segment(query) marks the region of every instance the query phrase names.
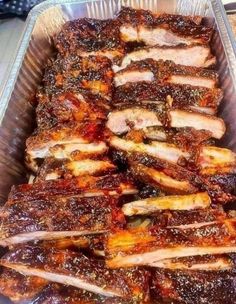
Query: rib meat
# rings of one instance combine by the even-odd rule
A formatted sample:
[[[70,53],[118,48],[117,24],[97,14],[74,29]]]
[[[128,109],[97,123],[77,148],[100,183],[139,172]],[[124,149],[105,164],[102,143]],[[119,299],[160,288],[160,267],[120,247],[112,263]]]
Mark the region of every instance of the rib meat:
[[[143,42],[147,45],[168,45],[173,46],[181,44],[189,45],[195,43],[202,43],[204,44],[209,42],[212,34],[212,28],[198,24],[197,24],[189,18],[177,15],[170,15],[166,14],[156,15],[146,10],[136,10],[128,7],[123,7],[119,13],[117,18],[121,23],[120,29],[121,35],[121,39],[126,42],[134,41]]]
[[[138,61],[148,59],[152,59],[157,61],[160,60],[171,60],[176,64],[180,64],[185,66],[200,67],[204,68],[213,66],[217,60],[211,54],[210,46],[204,45],[200,45],[196,44],[191,46],[186,45],[172,46],[161,46],[155,45],[157,46],[143,48],[132,52],[125,55],[119,65],[114,65],[112,69],[116,72],[127,67],[130,63],[134,61]]]
[[[20,273],[10,269],[5,268],[1,270],[0,279],[0,294],[1,294],[9,298],[14,302],[18,302],[22,303],[25,301],[31,300],[36,295],[43,290],[47,283],[45,279],[37,277],[32,276],[32,277],[25,276],[21,274]]]
[[[223,270],[227,270],[234,269],[235,267],[235,254],[224,254],[220,255],[212,255],[198,256],[182,258],[172,259],[168,259],[156,262],[154,262],[152,266],[155,267],[173,270],[199,270],[210,271],[214,270],[216,271]]]
[[[80,56],[98,55],[107,57],[112,60],[116,60],[122,57],[124,53],[124,46],[120,38],[120,34],[118,22],[115,20],[101,20],[86,18],[75,20],[67,22],[64,24],[60,32],[55,39],[55,45],[59,52],[63,55],[68,55],[74,53]]]
[[[152,127],[157,127],[164,126],[179,129],[183,128],[187,128],[195,130],[204,131],[208,132],[209,136],[215,138],[220,139],[224,135],[226,127],[224,121],[220,118],[206,114],[183,110],[175,109],[177,110],[168,110],[165,106],[153,104],[148,106],[140,105],[142,106],[129,106],[123,109],[114,111],[109,114],[108,119],[106,126],[115,134],[122,134],[127,132],[133,129],[137,130]],[[148,131],[145,132],[148,134]]]
[[[152,265],[156,262],[166,259],[201,255],[230,253],[236,251],[235,232],[236,219],[225,219],[227,220],[209,222],[197,223],[187,225],[173,226],[169,226],[165,228],[158,227],[143,228],[139,228],[121,231],[114,234],[109,235],[107,243],[107,253],[110,259],[107,261],[107,265],[112,268],[123,267],[127,267],[141,265]]]
[[[163,60],[156,61],[152,59],[143,59],[145,60],[131,62],[127,67],[119,71],[115,74],[114,81],[116,86],[124,85],[124,84],[129,82],[148,81],[157,81],[161,83],[168,83],[183,84],[204,87],[211,89],[216,88],[218,80],[218,76],[216,72],[211,70],[196,67],[192,67],[174,64],[174,62],[170,61],[161,61]]]
[[[157,197],[153,197],[142,200],[134,201],[123,205],[122,209],[125,215],[129,216],[136,215],[151,214],[157,211],[162,210],[185,210],[202,209],[206,208],[210,206],[211,202],[210,198],[206,192],[202,192],[204,193],[199,193],[195,194],[179,196],[174,195],[172,196]]]
[[[33,201],[43,199],[46,197],[70,197],[74,196],[79,197],[101,196],[108,195],[114,195],[133,194],[137,193],[137,190],[133,183],[133,180],[127,175],[119,173],[121,174],[108,175],[100,177],[86,176],[82,178],[74,178],[66,180],[65,179],[57,180],[52,180],[34,183],[35,184],[24,184],[12,187],[8,200],[13,202],[20,201]]]
[[[71,304],[102,304],[100,303],[107,304],[132,304],[135,303],[131,300],[118,298],[116,297],[108,298],[83,290],[70,286],[61,285],[54,283],[49,285],[34,299],[33,304],[66,304],[64,303]]]
[[[98,294],[109,297],[112,297],[116,296],[129,299],[135,298],[141,300],[148,299],[148,281],[149,277],[147,271],[135,268],[128,270],[118,269],[120,270],[110,270],[104,265],[104,261],[100,260],[96,260],[92,258],[88,258],[82,254],[67,250],[50,249],[37,246],[20,246],[7,253],[1,260],[2,265],[20,272],[26,275],[34,275],[55,282],[73,286],[79,288]]]
[[[80,57],[76,55],[71,55],[64,57],[59,55],[55,61],[49,62],[44,75],[43,82],[46,92],[54,93],[60,90],[69,90],[75,91],[79,89],[84,89],[89,91],[94,94],[101,94],[104,98],[111,99],[112,87],[113,73],[110,60],[105,57],[101,56],[96,56]]]
[[[53,197],[35,200],[35,196],[32,201],[28,200],[10,201],[6,203],[1,212],[1,227],[0,232],[1,236],[0,243],[3,247],[19,243],[28,242],[34,240],[46,240],[63,238],[73,236],[104,233],[113,227],[122,227],[125,222],[123,214],[120,209],[116,207],[117,203],[117,199],[109,196],[104,196],[81,198],[76,197],[58,198]]]
[[[218,304],[234,304],[236,301],[235,281],[236,277],[235,270],[215,271],[173,271],[169,270],[155,269],[152,273],[152,285],[153,297],[162,301],[168,301],[176,303],[191,304],[199,303]]]
[[[103,142],[104,136],[103,129],[104,131],[102,123],[92,122],[86,122],[82,123],[74,122],[70,122],[65,124],[59,125],[47,130],[43,130],[40,132],[28,138],[26,142],[26,147],[27,159],[29,163],[38,158],[44,158],[49,156],[53,156],[57,158],[72,158],[76,151],[89,153],[100,154],[106,152],[107,148],[105,143]]]
[[[47,158],[44,162],[39,171],[37,175],[37,180],[39,181],[56,179],[63,178],[69,179],[73,177],[88,175],[96,176],[99,175],[103,175],[115,172],[117,168],[108,158],[100,159],[102,160],[96,159],[87,159],[75,161],[63,160],[59,160],[52,158]]]
[[[51,95],[42,90],[37,94],[38,104],[36,111],[36,115],[37,125],[38,129],[48,129],[58,124],[66,123],[70,121],[76,121],[80,122],[101,120],[105,120],[109,109],[109,104],[105,101],[99,95],[95,95],[88,92],[76,92],[69,91],[56,93]]]
[[[216,110],[222,98],[222,91],[219,89],[210,89],[202,87],[195,87],[187,85],[171,84],[160,84],[154,81],[152,82],[147,82],[144,81],[136,83],[128,83],[117,88],[114,93],[113,102],[115,105],[120,104],[154,103],[162,101],[163,102],[174,108],[189,109],[196,110],[208,113],[215,113]]]
[[[133,152],[142,153],[174,163],[179,163],[177,162],[184,158],[187,159],[190,157],[189,153],[182,150],[176,146],[172,144],[170,144],[163,142],[154,141],[149,144],[140,143],[136,143],[130,140],[123,139],[115,136],[110,137],[110,146],[120,151],[127,153]]]
[[[217,117],[204,114],[191,112],[189,111],[182,110],[176,109],[178,110],[172,110],[168,112],[168,113],[170,120],[170,126],[174,128],[191,127],[197,130],[206,130],[210,132],[211,132],[213,138],[219,139],[223,136],[226,130],[226,127],[224,121],[220,118]]]

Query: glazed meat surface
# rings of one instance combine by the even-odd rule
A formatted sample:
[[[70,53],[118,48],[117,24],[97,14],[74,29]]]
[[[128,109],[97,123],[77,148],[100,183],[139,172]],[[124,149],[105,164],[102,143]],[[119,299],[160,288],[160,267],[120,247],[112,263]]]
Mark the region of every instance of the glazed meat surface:
[[[112,297],[116,296],[130,299],[135,298],[144,300],[148,298],[148,281],[149,277],[147,271],[135,268],[128,270],[121,269],[117,270],[111,270],[107,268],[102,260],[97,260],[93,258],[88,258],[82,254],[66,250],[60,250],[52,248],[45,248],[37,246],[20,246],[7,253],[1,260],[1,264],[9,268],[20,271],[26,275],[35,275],[48,280],[84,289],[91,292],[105,296]]]
[[[24,184],[16,186],[13,186],[11,191],[9,195],[9,201],[32,201],[40,199],[44,199],[46,197],[84,197],[106,195],[112,195],[133,194],[137,193],[137,189],[134,185],[133,180],[130,176],[120,173],[121,174],[107,175],[99,177],[89,176],[85,176],[82,180],[80,177],[67,180],[62,179],[60,180],[52,180],[30,184]]]
[[[41,166],[37,176],[37,181],[49,180],[62,178],[69,179],[75,177],[89,175],[95,176],[104,175],[111,173],[114,173],[117,169],[115,165],[107,158],[97,159],[86,159],[74,161],[66,160],[58,160],[53,158],[49,158],[45,160],[42,166]]]
[[[56,199],[52,196],[51,198],[40,199],[31,201],[8,202],[1,211],[1,237],[0,244],[6,246],[36,240],[58,239],[64,237],[103,233],[114,227],[122,227],[125,223],[124,215],[117,206],[117,198],[106,196],[90,197],[82,198],[74,197],[60,198]]]
[[[235,219],[225,219],[227,220],[191,224],[187,225],[173,226],[169,226],[164,228],[156,227],[130,229],[132,230],[126,230],[112,234],[108,237],[107,246],[107,253],[110,258],[107,262],[107,265],[112,268],[127,267],[141,265],[151,265],[155,266],[155,262],[171,258],[176,258],[200,255],[230,253],[235,252]]]
[[[146,10],[136,10],[131,8],[123,7],[118,15],[118,19],[122,24],[120,28],[121,35],[121,39],[126,42],[132,41],[143,42],[147,45],[170,45],[170,46],[182,44],[189,45],[195,43],[208,43],[212,34],[212,28],[198,24],[189,18],[177,15],[172,15],[164,14],[156,15]]]
[[[218,78],[216,71],[206,69],[175,64],[171,61],[164,61],[162,60],[156,61],[152,59],[143,59],[145,60],[131,62],[127,67],[117,72],[114,77],[115,85],[119,86],[129,82],[148,81],[157,81],[161,83],[170,83],[183,84],[204,87],[212,89],[217,86]]]
[[[164,300],[171,301],[176,301],[177,303],[192,304],[197,303],[220,304],[233,304],[236,300],[236,295],[234,283],[235,281],[235,270],[215,271],[182,271],[160,270],[156,269],[153,273],[153,278],[152,282],[153,286],[154,297]]]
[[[209,46],[196,44],[192,46],[181,45],[177,46],[157,46],[142,48],[126,54],[119,65],[114,65],[112,70],[117,71],[126,68],[130,63],[134,61],[138,61],[148,59],[152,59],[157,61],[160,60],[171,60],[176,64],[180,64],[186,66],[200,67],[205,68],[214,66],[216,62],[216,58],[211,55],[211,51]]]
[[[75,53],[80,56],[84,56],[95,55],[104,56],[112,60],[116,60],[123,56],[124,52],[124,46],[120,38],[120,33],[118,24],[116,20],[99,20],[87,18],[84,18],[73,21],[70,21],[65,24],[60,32],[57,36],[55,40],[55,44],[59,52],[64,55],[68,55],[72,53]]]

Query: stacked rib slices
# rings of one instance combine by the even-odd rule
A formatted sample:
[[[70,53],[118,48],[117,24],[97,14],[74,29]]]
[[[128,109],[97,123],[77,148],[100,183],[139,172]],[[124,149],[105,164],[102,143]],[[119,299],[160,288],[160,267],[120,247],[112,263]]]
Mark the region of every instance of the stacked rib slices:
[[[234,304],[236,300],[235,280],[236,226],[235,211],[227,211],[235,200],[236,154],[228,149],[217,147],[217,142],[225,133],[225,122],[216,114],[223,95],[218,85],[218,76],[214,68],[215,60],[210,51],[211,28],[204,25],[201,18],[165,14],[155,15],[150,12],[126,7],[112,20],[79,19],[65,24],[54,41],[59,54],[47,64],[41,88],[38,89],[36,115],[37,127],[34,133],[26,142],[26,163],[34,175],[30,183],[12,187],[8,200],[1,210],[0,244],[10,249],[1,259],[0,292],[15,302],[28,301],[35,304],[73,304],[77,303],[96,304],[180,303],[187,304]]]

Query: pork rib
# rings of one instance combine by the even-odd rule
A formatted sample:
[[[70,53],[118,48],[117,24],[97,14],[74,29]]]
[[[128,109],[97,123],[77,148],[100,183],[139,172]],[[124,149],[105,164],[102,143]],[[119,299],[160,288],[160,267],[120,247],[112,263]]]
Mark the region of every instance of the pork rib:
[[[167,301],[188,304],[200,303],[217,304],[234,304],[236,300],[235,282],[236,276],[234,270],[216,271],[178,271],[155,269],[152,273],[152,289],[153,293],[152,296],[160,301]]]
[[[119,13],[117,18],[121,23],[120,29],[121,35],[121,39],[126,42],[134,41],[143,42],[147,45],[168,45],[173,46],[181,44],[189,45],[195,43],[208,43],[211,37],[213,29],[209,27],[194,23],[190,18],[177,15],[170,15],[166,14],[156,15],[146,10],[136,10],[132,8],[123,7]]]
[[[135,83],[128,83],[124,85],[117,87],[114,94],[113,100],[113,104],[117,105],[122,104],[155,103],[161,101],[169,105],[174,108],[198,110],[203,112],[212,113],[216,110],[222,98],[222,91],[219,89],[210,89],[202,87],[195,87],[187,85],[183,85],[170,83],[166,84],[160,84],[154,81],[152,82],[143,81]]]
[[[85,197],[111,195],[133,194],[137,193],[137,190],[133,183],[133,180],[129,176],[119,173],[121,174],[108,175],[100,177],[88,176],[84,176],[83,179],[79,178],[74,178],[66,180],[63,179],[59,180],[51,180],[42,182],[38,182],[33,184],[24,184],[12,187],[11,191],[8,198],[9,201],[32,201],[36,200],[45,199],[45,197],[70,197],[74,196],[79,197]]]
[[[54,179],[65,178],[69,178],[87,175],[91,175],[94,176],[99,175],[103,175],[115,172],[117,168],[109,159],[105,158],[100,160],[94,159],[87,159],[76,161],[63,160],[59,160],[52,158],[50,158],[45,160],[43,164],[40,168],[40,170],[37,175],[37,181],[49,180]]]
[[[139,61],[131,62],[127,67],[119,71],[115,74],[114,81],[116,86],[124,85],[129,82],[150,81],[157,81],[161,83],[168,83],[183,84],[204,87],[211,89],[216,88],[218,80],[218,74],[214,71],[205,69],[197,67],[192,67],[174,64],[174,62],[170,61],[161,61],[163,60],[156,61],[152,59],[146,59]]]
[[[1,270],[0,277],[0,294],[1,294],[11,299],[14,303],[18,303],[18,302],[22,303],[26,301],[31,300],[40,292],[41,292],[46,285],[47,285],[47,280],[37,277],[32,276],[32,277],[25,276],[21,274],[20,273],[10,269],[5,268]]]
[[[186,66],[200,67],[204,68],[209,67],[215,64],[216,60],[211,54],[211,51],[208,45],[196,45],[188,46],[184,45],[174,46],[159,46],[157,45],[153,47],[149,47],[137,50],[127,54],[124,56],[120,65],[114,65],[112,69],[116,72],[127,67],[131,62],[135,61],[139,61],[147,59],[152,59],[157,61],[160,60],[171,60],[176,64],[180,64]]]
[[[219,254],[236,252],[235,231],[236,223],[235,219],[228,219],[226,220],[191,224],[187,225],[175,226],[165,227],[167,228],[154,227],[142,229],[125,230],[110,235],[107,242],[107,253],[110,259],[107,261],[107,265],[112,268],[123,267],[127,267],[141,265],[154,265],[154,263],[165,259],[212,254]]]
[[[147,282],[149,277],[147,271],[139,269],[123,270],[124,269],[114,270],[110,270],[104,265],[104,261],[100,260],[96,260],[92,258],[88,258],[82,254],[67,250],[60,250],[52,248],[45,248],[37,246],[20,246],[10,251],[2,258],[0,263],[6,267],[13,269],[20,272],[25,275],[36,276],[55,282],[73,286],[79,288],[98,294],[109,297],[117,296],[129,299],[136,298],[141,300],[148,298],[148,286]]]
[[[210,198],[206,192],[194,194],[188,195],[178,196],[172,195],[174,196],[155,197],[149,198],[142,200],[134,201],[130,203],[123,205],[122,209],[125,215],[130,216],[135,215],[150,214],[160,210],[183,210],[202,209],[206,208],[210,206],[211,202]]]
[[[120,209],[116,207],[117,203],[117,199],[109,196],[105,196],[81,198],[73,197],[56,199],[52,196],[51,198],[40,199],[31,201],[7,202],[2,209],[1,214],[0,245],[5,246],[27,242],[34,240],[48,240],[83,235],[103,233],[114,226],[118,227],[122,227],[125,222],[123,214]]]
[[[63,55],[67,55],[73,53],[75,53],[80,56],[98,55],[107,57],[112,60],[116,60],[122,57],[124,53],[124,45],[120,39],[120,35],[119,26],[116,20],[101,20],[86,18],[76,20],[67,22],[63,25],[62,29],[55,39],[55,45],[59,52]]]

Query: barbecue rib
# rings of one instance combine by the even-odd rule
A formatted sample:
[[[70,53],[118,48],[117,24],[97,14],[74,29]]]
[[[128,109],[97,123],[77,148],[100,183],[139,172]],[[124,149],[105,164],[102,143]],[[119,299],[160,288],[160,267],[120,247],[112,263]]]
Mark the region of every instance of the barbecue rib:
[[[209,137],[220,139],[224,135],[226,127],[224,121],[220,118],[206,114],[177,109],[175,110],[169,110],[162,105],[150,104],[152,105],[146,106],[142,105],[138,107],[139,106],[129,106],[123,109],[114,111],[109,114],[108,119],[106,126],[114,133],[119,135],[127,132],[133,129],[137,130],[152,127],[156,127],[165,126],[179,129],[184,128],[191,128],[194,130],[205,131],[209,133]],[[145,132],[148,134],[148,131]]]
[[[134,61],[138,61],[148,59],[152,59],[157,61],[160,60],[171,60],[176,64],[180,64],[185,66],[200,67],[204,68],[213,66],[216,62],[216,58],[211,55],[211,51],[209,46],[203,45],[198,45],[188,46],[184,45],[174,46],[157,46],[152,47],[148,47],[134,51],[125,55],[122,60],[120,65],[114,65],[112,69],[116,72],[127,67],[130,63]]]
[[[185,44],[188,45],[196,43],[200,43],[204,44],[209,42],[212,34],[212,28],[198,24],[197,24],[189,18],[178,15],[170,15],[166,14],[156,15],[146,10],[137,10],[127,7],[123,7],[119,13],[117,18],[121,24],[120,29],[121,35],[121,39],[126,42],[134,42],[132,41],[142,42],[148,45],[164,45],[173,46],[181,44]]]
[[[25,301],[30,300],[42,290],[46,286],[47,282],[46,280],[38,277],[31,277],[25,276],[15,271],[10,269],[5,268],[1,270],[0,277],[0,294],[1,294],[9,298],[14,302],[18,302],[22,303]]]
[[[152,266],[160,268],[168,269],[173,270],[201,270],[208,271],[217,270],[215,271],[221,270],[225,270],[234,269],[235,267],[235,254],[223,254],[221,255],[212,255],[198,256],[182,258],[172,259],[168,259],[156,262],[154,262]]]
[[[57,158],[68,158],[72,159],[76,156],[76,152],[83,155],[84,151],[86,155],[96,154],[104,154],[107,149],[106,144],[103,142],[104,136],[103,130],[104,131],[102,123],[92,122],[88,122],[80,123],[74,122],[70,122],[62,125],[58,125],[53,128],[47,130],[43,130],[39,133],[28,138],[26,142],[26,151],[27,155],[26,157],[29,164],[33,163],[34,159],[40,158],[44,158],[49,156],[53,156]]]
[[[125,215],[129,216],[136,215],[150,214],[160,210],[183,210],[202,209],[206,208],[210,206],[211,202],[210,198],[206,192],[202,192],[204,193],[199,193],[190,195],[180,196],[173,196],[155,197],[149,198],[142,200],[134,201],[123,205],[122,209]]]
[[[132,62],[125,68],[119,71],[115,74],[114,81],[116,86],[124,85],[129,82],[148,81],[157,81],[160,83],[166,83],[183,84],[204,87],[211,89],[216,88],[218,81],[218,76],[216,72],[211,70],[207,70],[202,68],[179,65],[174,64],[174,62],[170,61],[161,61],[163,60],[156,61],[152,59],[144,59],[146,60]]]
[[[44,181],[32,184],[24,184],[16,186],[13,186],[9,195],[8,200],[13,202],[20,201],[33,201],[53,197],[60,197],[64,198],[69,197],[85,197],[111,195],[133,194],[137,193],[137,190],[133,183],[133,180],[127,175],[120,173],[121,174],[108,175],[100,177],[86,176],[82,178],[76,178],[65,180],[66,179]]]
[[[176,108],[196,110],[208,113],[214,113],[219,105],[222,98],[222,91],[219,89],[210,89],[202,87],[195,87],[187,85],[171,84],[173,83],[164,84],[160,84],[154,81],[152,82],[142,81],[135,83],[128,83],[124,85],[117,87],[114,94],[113,101],[113,105],[125,104],[152,103],[156,103],[161,101],[167,104],[171,107]]]
[[[71,236],[77,236],[91,234],[97,234],[105,232],[113,227],[122,227],[125,222],[123,214],[117,207],[117,199],[109,196],[104,196],[81,198],[74,197],[62,198],[56,198],[52,197],[48,198],[30,201],[8,201],[1,211],[1,223],[0,236],[1,234],[0,245],[5,246],[27,242],[34,240],[46,240],[63,238]]]
[[[108,298],[89,292],[69,286],[61,285],[54,283],[49,285],[34,299],[32,304],[70,304],[127,304],[135,304],[132,300],[117,298],[113,297],[112,298]]]
[[[52,249],[35,246],[20,246],[7,253],[1,260],[0,263],[6,267],[13,269],[22,273],[25,275],[34,275],[52,281],[72,286],[105,296],[112,297],[116,296],[131,299],[143,300],[148,298],[148,281],[149,277],[147,271],[135,268],[130,270],[125,270],[121,269],[117,270],[109,270],[105,265],[103,260],[96,260],[92,258],[88,258],[82,254],[67,250]]]
[[[63,26],[60,32],[55,39],[55,43],[56,47],[61,54],[65,56],[69,55],[74,53],[80,56],[98,55],[107,57],[112,60],[116,60],[122,57],[124,53],[124,46],[120,38],[120,34],[118,22],[115,20],[99,20],[87,18],[66,22]]]
[[[100,160],[92,159],[86,159],[78,161],[59,160],[52,158],[47,158],[44,162],[39,171],[37,175],[37,181],[49,180],[54,179],[64,178],[68,179],[69,178],[87,175],[97,176],[98,175],[103,175],[116,172],[116,167],[109,159],[105,158]]]
[[[152,273],[152,285],[151,289],[153,292],[153,298],[163,301],[185,304],[205,303],[210,304],[234,304],[236,301],[235,281],[236,277],[235,270],[215,271],[173,271],[169,270],[155,269]]]
[[[66,57],[58,56],[58,58],[54,61],[49,62],[44,75],[43,82],[46,92],[54,93],[60,90],[68,90],[76,91],[81,89],[85,89],[94,94],[101,94],[104,98],[111,99],[112,87],[113,73],[110,60],[105,57],[100,56],[96,56],[80,57],[75,55],[71,55]]]
[[[101,120],[105,120],[109,109],[109,105],[106,100],[102,99],[99,95],[95,95],[85,91],[81,92],[75,92],[69,91],[56,93],[51,95],[46,93],[41,89],[37,96],[38,101],[38,105],[36,109],[36,113],[37,127],[40,129],[48,129],[58,124],[66,123],[70,121],[76,121],[80,122]]]
[[[165,228],[156,227],[152,227],[144,229],[140,228],[128,230],[125,230],[109,235],[107,242],[107,254],[110,259],[107,261],[107,265],[112,268],[123,267],[128,267],[140,265],[154,265],[154,263],[165,259],[186,257],[191,256],[213,254],[219,254],[235,252],[236,248],[236,229],[236,219],[228,219],[226,220],[209,222],[197,223],[187,225],[173,226],[169,226]]]

